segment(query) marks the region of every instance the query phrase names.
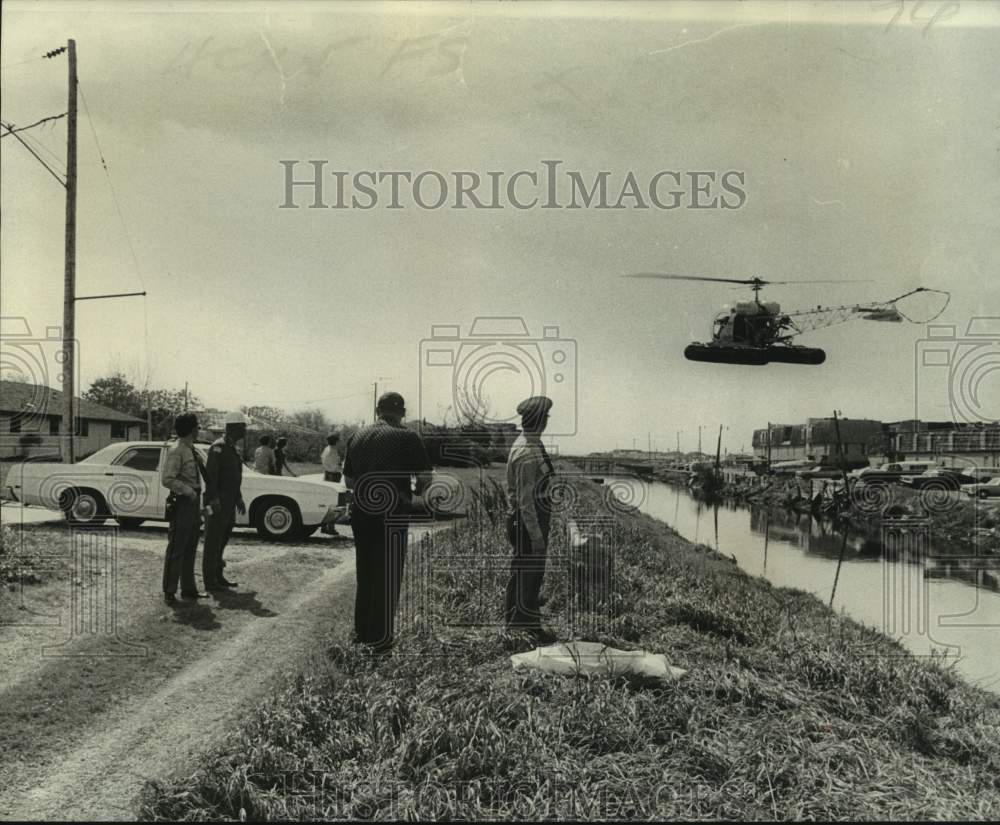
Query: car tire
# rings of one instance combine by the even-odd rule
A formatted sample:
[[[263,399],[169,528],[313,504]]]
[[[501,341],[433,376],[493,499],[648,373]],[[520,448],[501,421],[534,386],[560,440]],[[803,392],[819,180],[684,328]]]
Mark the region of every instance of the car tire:
[[[281,497],[268,497],[254,504],[254,514],[253,523],[258,533],[261,537],[270,541],[292,541],[298,539],[303,526],[298,506],[294,501]]]
[[[122,529],[136,529],[144,523],[145,519],[134,517],[116,517],[116,521]]]
[[[989,498],[989,493],[985,490],[980,490],[978,493],[978,498],[982,499],[986,500],[985,499]]]
[[[75,525],[87,525],[103,523],[109,516],[107,505],[99,492],[86,488],[70,488],[61,494],[59,500],[60,507],[68,523]]]
[[[299,531],[297,538],[299,540],[305,540],[312,536],[322,526],[318,524],[316,525],[304,525]]]

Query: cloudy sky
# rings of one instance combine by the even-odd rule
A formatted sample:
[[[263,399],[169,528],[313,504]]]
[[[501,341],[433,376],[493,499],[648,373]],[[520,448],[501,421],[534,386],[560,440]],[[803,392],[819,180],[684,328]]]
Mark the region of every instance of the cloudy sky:
[[[568,452],[635,445],[693,449],[702,424],[706,447],[722,423],[727,449],[749,448],[751,431],[768,420],[793,423],[838,409],[851,418],[950,418],[949,380],[962,415],[1000,418],[998,337],[964,338],[970,318],[1000,315],[997,254],[1000,237],[1000,6],[962,2],[807,4],[420,4],[5,3],[2,14],[2,121],[20,126],[66,111],[66,58],[36,59],[74,37],[83,96],[79,136],[78,295],[146,290],[148,298],[79,303],[77,322],[83,384],[117,366],[167,388],[184,385],[215,408],[252,404],[321,408],[335,421],[370,416],[372,381],[403,392],[412,414],[439,421],[452,402],[452,376],[475,376],[498,419],[534,389],[553,395],[559,448]],[[782,280],[828,279],[845,283],[773,286],[763,294],[790,309],[881,300],[923,285],[951,291],[951,303],[936,323],[955,326],[952,362],[965,372],[922,363],[926,326],[855,322],[802,336],[829,354],[822,367],[706,365],[684,360],[685,344],[706,339],[720,305],[750,296],[725,284],[625,280],[622,275],[645,271]],[[64,192],[55,179],[13,138],[2,139],[2,309],[41,335],[62,318]],[[561,161],[557,202],[568,202],[568,170],[589,182],[605,170],[613,204],[630,172],[643,190],[661,170],[681,173],[682,205],[667,210],[626,198],[622,209],[542,209],[547,190],[522,175],[514,195],[535,207],[488,209],[453,209],[455,172],[495,173],[504,187],[519,170],[544,176],[544,161]],[[287,210],[283,160],[296,160],[299,180],[321,159],[327,207],[336,199],[334,173],[438,172],[452,188],[443,208],[421,209],[403,178],[398,209],[390,209],[388,180],[378,186],[375,208],[344,208],[309,209],[313,198],[300,187]],[[716,173],[705,203],[726,194],[717,181],[726,171],[740,172],[741,208],[691,208],[690,171]],[[468,338],[478,317],[518,318],[509,331],[527,330],[515,360],[497,337]],[[44,159],[65,165],[64,118],[24,133]],[[459,337],[433,339],[445,326],[459,327]],[[434,177],[422,192],[425,203],[438,195]],[[926,301],[911,306],[914,318],[931,311]]]

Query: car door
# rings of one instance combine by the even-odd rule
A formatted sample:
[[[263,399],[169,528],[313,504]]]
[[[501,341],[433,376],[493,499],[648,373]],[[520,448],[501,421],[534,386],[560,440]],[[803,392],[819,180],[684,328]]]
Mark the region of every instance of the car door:
[[[163,456],[163,447],[145,445],[126,448],[111,466],[112,483],[106,497],[113,515],[140,518],[163,519],[166,491],[160,483],[160,466]]]

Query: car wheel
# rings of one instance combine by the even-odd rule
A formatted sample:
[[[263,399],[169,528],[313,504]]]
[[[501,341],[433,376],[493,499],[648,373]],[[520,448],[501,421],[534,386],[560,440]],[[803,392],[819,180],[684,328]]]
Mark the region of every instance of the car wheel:
[[[281,498],[272,498],[263,501],[256,508],[255,526],[260,536],[266,539],[274,541],[288,541],[296,539],[302,529],[302,522],[298,507],[292,500]]]
[[[120,527],[124,529],[136,529],[143,524],[145,520],[143,518],[129,517],[116,517],[116,520]]]
[[[67,521],[71,524],[81,525],[103,523],[107,518],[107,508],[102,496],[95,491],[87,489],[77,489],[73,488],[65,491],[60,497],[60,506]]]
[[[985,490],[982,490],[978,492],[978,497],[981,499],[986,499],[989,497],[989,493]]]

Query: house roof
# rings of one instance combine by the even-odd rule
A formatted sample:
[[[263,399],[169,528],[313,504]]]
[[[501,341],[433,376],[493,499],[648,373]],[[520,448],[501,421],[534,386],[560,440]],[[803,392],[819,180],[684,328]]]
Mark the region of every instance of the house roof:
[[[34,414],[48,416],[62,416],[64,393],[46,386],[5,380],[0,380],[0,412],[15,413],[30,411]],[[75,398],[78,417],[94,420],[142,424],[142,419],[113,409],[84,398]]]

